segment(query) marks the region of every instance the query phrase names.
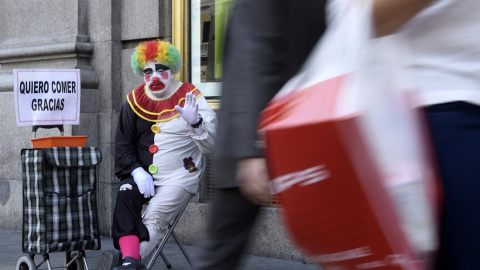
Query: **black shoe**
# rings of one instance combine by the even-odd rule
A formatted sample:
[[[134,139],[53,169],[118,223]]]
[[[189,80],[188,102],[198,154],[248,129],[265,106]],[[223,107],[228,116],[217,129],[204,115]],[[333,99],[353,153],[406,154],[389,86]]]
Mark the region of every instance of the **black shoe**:
[[[146,267],[141,262],[141,261],[132,257],[125,257],[122,261],[120,266],[115,267],[113,270],[146,270]]]

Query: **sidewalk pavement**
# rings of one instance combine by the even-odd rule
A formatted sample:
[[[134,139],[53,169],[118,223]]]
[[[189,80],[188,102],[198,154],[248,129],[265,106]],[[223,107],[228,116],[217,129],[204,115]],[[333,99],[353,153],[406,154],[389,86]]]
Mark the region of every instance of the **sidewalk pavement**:
[[[21,231],[8,230],[4,229],[0,229],[0,270],[11,270],[16,269],[16,264],[19,259],[27,254],[23,253],[21,239],[22,235]],[[273,269],[278,270],[321,270],[315,265],[297,261],[277,259],[250,255],[246,255],[243,264],[242,270],[269,270]],[[164,253],[171,264],[173,270],[187,270],[191,269],[188,263],[178,247],[175,243],[167,243],[164,249]],[[102,250],[86,250],[87,265],[89,270],[98,270],[97,261],[101,253],[105,250],[114,249],[111,237],[102,237]],[[65,252],[49,253],[51,268],[65,269],[61,268],[64,264]],[[199,248],[194,246],[185,246],[193,262],[198,258]],[[159,257],[152,269],[159,270],[167,269],[162,259]],[[40,263],[42,257],[36,254],[35,259],[36,264]],[[47,264],[43,263],[39,269],[48,269]]]

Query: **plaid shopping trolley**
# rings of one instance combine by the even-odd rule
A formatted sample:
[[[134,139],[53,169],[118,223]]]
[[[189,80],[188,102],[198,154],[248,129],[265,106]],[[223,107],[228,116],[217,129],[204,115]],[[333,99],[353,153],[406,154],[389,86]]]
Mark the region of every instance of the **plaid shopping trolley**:
[[[29,149],[23,149],[21,153],[23,177],[23,221],[22,244],[23,252],[31,254],[24,258],[23,266],[30,266],[22,269],[36,269],[33,258],[33,254],[42,254],[50,269],[48,258],[48,253],[55,252],[67,252],[66,266],[74,265],[73,269],[83,268],[86,263],[84,250],[98,250],[101,246],[97,213],[97,195],[96,190],[97,172],[96,167],[101,161],[101,151],[95,147],[51,147],[53,148]],[[74,258],[70,257],[71,251],[81,251]]]

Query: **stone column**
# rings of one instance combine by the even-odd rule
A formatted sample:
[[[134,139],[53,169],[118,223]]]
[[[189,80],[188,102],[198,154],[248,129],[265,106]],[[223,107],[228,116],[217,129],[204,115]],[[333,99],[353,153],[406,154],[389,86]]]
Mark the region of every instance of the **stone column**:
[[[88,28],[91,41],[94,46],[94,53],[91,59],[91,64],[97,72],[99,79],[99,94],[97,98],[98,106],[98,145],[102,151],[103,159],[100,168],[98,201],[100,229],[102,235],[111,235],[111,227],[116,194],[118,187],[118,179],[114,176],[113,169],[114,144],[116,123],[121,102],[122,77],[121,62],[120,54],[122,49],[121,34],[121,10],[120,1],[89,1],[88,6],[89,23]]]
[[[45,68],[54,69],[81,69],[81,105],[80,126],[65,126],[65,135],[88,135],[87,145],[94,146],[99,145],[99,127],[98,110],[100,106],[99,99],[99,78],[91,63],[94,47],[89,36],[89,2],[85,0],[66,1],[62,0],[38,1],[20,0],[14,1],[0,0],[1,11],[0,19],[0,114],[3,118],[0,122],[0,162],[1,166],[0,171],[0,227],[11,229],[20,229],[22,224],[22,182],[20,152],[22,148],[31,148],[31,127],[17,127],[16,122],[13,89],[13,69],[41,69]],[[57,130],[39,130],[36,137],[59,135]]]

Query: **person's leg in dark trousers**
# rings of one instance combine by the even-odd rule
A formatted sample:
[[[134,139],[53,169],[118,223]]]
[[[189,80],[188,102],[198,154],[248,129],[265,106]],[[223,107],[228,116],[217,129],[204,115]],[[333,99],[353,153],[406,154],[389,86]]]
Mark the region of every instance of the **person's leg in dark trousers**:
[[[117,195],[112,227],[112,232],[114,247],[117,249],[121,249],[118,242],[121,237],[127,235],[135,235],[139,237],[140,241],[144,241],[149,240],[149,234],[145,225],[143,224],[141,215],[142,207],[149,199],[144,198],[144,195],[139,192],[138,187],[132,178],[127,178],[120,184],[124,185],[129,184],[132,188],[119,191]]]
[[[235,269],[239,263],[259,211],[259,206],[254,204],[242,195],[238,188],[230,188],[226,189],[216,189],[214,202],[210,213],[206,236],[200,244],[201,248],[198,262],[194,263],[194,269],[199,270],[224,270]]]
[[[438,270],[476,270],[480,269],[480,107],[463,102],[456,102],[431,106],[427,110],[428,121],[438,162],[440,175],[443,186],[444,198],[442,208],[440,236],[440,248],[436,268]]]

